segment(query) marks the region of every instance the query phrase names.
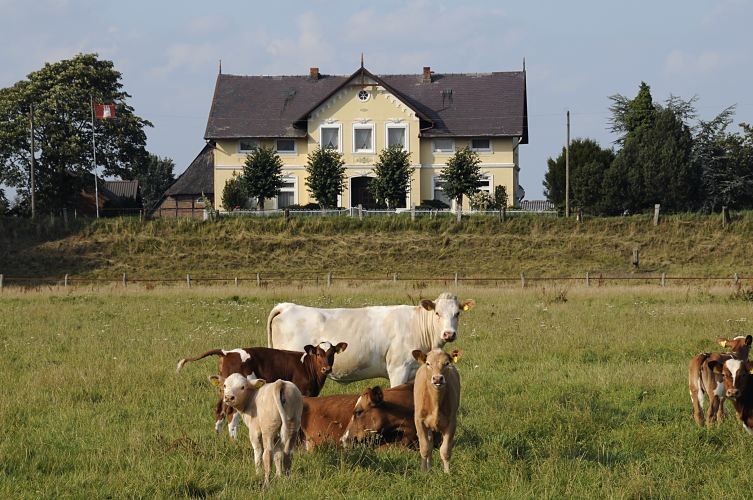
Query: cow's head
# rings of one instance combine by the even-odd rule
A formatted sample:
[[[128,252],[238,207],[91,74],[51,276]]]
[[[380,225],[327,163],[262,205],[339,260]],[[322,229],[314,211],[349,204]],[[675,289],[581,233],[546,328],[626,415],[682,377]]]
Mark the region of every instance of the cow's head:
[[[315,368],[316,372],[327,376],[332,371],[332,367],[334,363],[335,355],[346,350],[348,344],[344,342],[341,342],[335,345],[325,341],[320,343],[316,346],[308,345],[304,346],[304,350],[306,354],[311,360]]]
[[[463,354],[463,350],[453,350],[450,354],[440,349],[435,349],[425,353],[420,350],[411,351],[413,356],[420,364],[423,364],[429,373],[427,378],[430,382],[430,386],[438,390],[443,389],[447,382],[447,375],[450,370],[455,370],[453,364],[458,362]]]
[[[471,309],[475,306],[475,300],[469,299],[460,302],[456,296],[445,292],[440,295],[435,302],[428,299],[421,300],[420,304],[423,309],[433,313],[434,334],[439,336],[438,346],[442,346],[444,343],[456,340],[457,336],[458,322],[461,311],[467,311]]]
[[[355,442],[377,439],[382,429],[389,426],[387,413],[383,410],[384,399],[383,392],[380,386],[376,386],[373,388],[366,388],[357,401],[347,428],[341,440],[345,447]]]
[[[249,397],[266,383],[265,380],[256,378],[254,373],[246,377],[239,373],[235,373],[225,378],[219,375],[213,375],[209,377],[210,383],[217,387],[221,388],[223,392],[223,399],[226,404],[236,409],[241,410],[246,407]]]
[[[722,374],[725,391],[725,396],[730,399],[737,399],[745,390],[753,372],[753,363],[736,359],[729,359],[725,361],[710,361],[709,366],[715,373]]]
[[[720,346],[724,348],[730,349],[732,355],[735,359],[742,360],[747,360],[751,346],[753,342],[753,336],[748,335],[746,336],[738,336],[732,339],[719,338],[717,341]]]

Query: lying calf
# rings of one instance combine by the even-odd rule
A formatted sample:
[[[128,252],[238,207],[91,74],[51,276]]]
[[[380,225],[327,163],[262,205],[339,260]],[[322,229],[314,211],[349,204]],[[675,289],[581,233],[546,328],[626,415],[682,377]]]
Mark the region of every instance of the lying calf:
[[[281,380],[266,384],[264,380],[235,373],[226,378],[216,375],[209,376],[210,380],[216,387],[222,387],[224,402],[240,413],[249,431],[249,436],[254,452],[254,459],[257,475],[260,471],[260,461],[264,466],[264,484],[268,486],[273,454],[277,477],[281,476],[283,469],[287,475],[292,465],[292,455],[295,441],[300,429],[303,404],[303,397],[300,391],[293,383]]]
[[[704,416],[703,412],[704,396],[708,396],[710,400],[706,419],[709,424],[723,420],[724,415],[723,406],[725,398],[721,375],[712,371],[710,363],[724,363],[727,359],[747,360],[753,339],[753,335],[735,337],[734,339],[717,339],[720,346],[730,349],[731,353],[712,353],[704,352],[691,359],[688,365],[688,377],[689,391],[693,407],[693,413],[696,423],[700,426],[704,426]]]
[[[725,397],[730,399],[736,411],[736,416],[741,422],[744,428],[748,433],[753,435],[753,383],[750,384],[753,372],[753,363],[736,359],[728,359],[724,362],[716,360],[708,362],[708,364],[715,374],[720,374],[723,378],[723,384]]]
[[[344,446],[348,446],[355,442],[369,441],[376,444],[396,443],[409,447],[415,447],[418,443],[414,418],[413,383],[397,386],[383,391],[379,386],[365,389],[352,407],[346,429],[340,440]]]
[[[415,359],[420,363],[414,383],[415,425],[418,437],[421,460],[421,470],[426,471],[430,469],[433,444],[433,433],[438,432],[443,436],[440,451],[444,472],[448,473],[457,422],[457,415],[460,399],[460,377],[454,365],[462,355],[462,351],[456,350],[449,354],[440,349],[435,349],[425,353],[417,349],[412,352]]]
[[[305,352],[287,351],[262,347],[236,349],[229,351],[217,349],[208,351],[197,357],[181,359],[176,367],[178,373],[186,363],[199,360],[209,356],[219,356],[219,371],[221,376],[226,378],[235,372],[247,376],[251,375],[267,381],[286,380],[296,385],[304,396],[318,396],[322,389],[334,362],[335,354],[343,352],[347,347],[347,343],[340,343],[334,346],[328,342],[323,342],[315,347],[310,345],[305,346]],[[215,432],[220,433],[225,417],[229,420],[228,431],[233,440],[237,435],[237,415],[233,415],[232,407],[226,406],[221,396],[214,409],[215,419]]]

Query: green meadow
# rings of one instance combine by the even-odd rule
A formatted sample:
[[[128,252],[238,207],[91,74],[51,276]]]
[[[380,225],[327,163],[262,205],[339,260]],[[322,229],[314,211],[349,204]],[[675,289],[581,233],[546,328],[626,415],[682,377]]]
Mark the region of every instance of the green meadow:
[[[451,475],[442,474],[437,451],[432,472],[420,474],[418,451],[395,448],[322,448],[310,453],[297,449],[291,476],[273,481],[263,496],[270,498],[523,498],[750,497],[753,493],[753,477],[749,474],[753,439],[745,433],[728,404],[726,421],[714,428],[695,427],[687,390],[687,361],[699,351],[714,349],[716,337],[753,333],[753,294],[735,293],[732,288],[642,288],[462,288],[455,290],[461,298],[475,297],[478,307],[462,315],[458,340],[452,345],[466,350],[458,366],[462,379],[461,407]],[[217,396],[206,377],[216,371],[215,359],[190,364],[178,375],[174,372],[178,359],[210,349],[265,345],[264,323],[271,306],[282,300],[323,307],[417,302],[419,292],[401,286],[327,288],[224,288],[162,289],[116,288],[25,291],[5,287],[0,300],[0,498],[198,497],[251,499],[262,493],[261,480],[254,472],[252,451],[243,424],[237,443],[214,434],[211,410]],[[322,395],[350,392],[387,381],[373,380],[344,386],[328,381]],[[442,290],[427,289],[421,295],[433,298]]]

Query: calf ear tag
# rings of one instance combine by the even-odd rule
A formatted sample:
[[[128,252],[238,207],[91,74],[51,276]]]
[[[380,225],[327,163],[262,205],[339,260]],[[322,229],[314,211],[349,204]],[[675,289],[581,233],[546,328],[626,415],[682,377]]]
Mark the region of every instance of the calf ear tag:
[[[459,360],[460,359],[459,354],[455,353],[452,357],[453,363],[457,364]]]
[[[748,368],[750,369],[748,370],[749,374],[753,374],[753,367],[750,367],[752,368]]]
[[[468,311],[470,308],[468,304],[466,304],[463,306],[463,310],[465,311]]]

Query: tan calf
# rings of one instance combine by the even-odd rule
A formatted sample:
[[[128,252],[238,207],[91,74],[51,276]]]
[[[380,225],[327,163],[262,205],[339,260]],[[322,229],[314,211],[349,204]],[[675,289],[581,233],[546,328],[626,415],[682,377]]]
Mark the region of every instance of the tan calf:
[[[462,355],[462,351],[456,350],[451,353],[447,353],[440,349],[435,349],[425,353],[417,349],[412,352],[413,356],[420,364],[414,383],[415,426],[418,437],[421,460],[421,470],[426,471],[430,470],[434,432],[442,434],[442,443],[440,447],[440,453],[445,473],[449,473],[449,467],[457,421],[457,415],[460,399],[460,377],[454,365]]]
[[[295,441],[300,430],[303,405],[303,397],[299,389],[291,382],[280,380],[267,384],[262,380],[251,376],[245,377],[237,372],[226,378],[216,375],[209,376],[210,380],[215,386],[222,386],[225,403],[237,410],[249,430],[249,437],[253,448],[256,471],[260,472],[260,464],[263,460],[264,472],[264,484],[268,485],[272,461],[274,457],[277,477],[281,476],[282,472],[289,473],[292,463],[292,455]]]
[[[705,396],[709,396],[709,406],[707,412],[706,421],[709,425],[724,419],[723,405],[726,398],[721,374],[714,372],[711,366],[716,364],[723,365],[729,358],[743,361],[747,360],[753,339],[753,335],[735,337],[734,339],[718,339],[719,345],[725,348],[731,349],[731,353],[712,353],[704,352],[691,359],[688,365],[688,375],[689,391],[693,406],[693,413],[696,423],[700,426],[704,426],[704,415],[703,408]]]

